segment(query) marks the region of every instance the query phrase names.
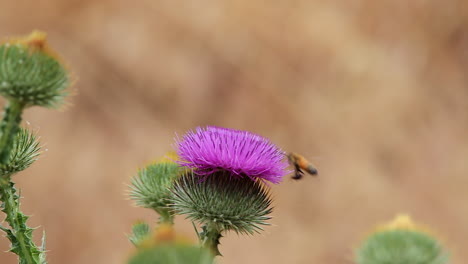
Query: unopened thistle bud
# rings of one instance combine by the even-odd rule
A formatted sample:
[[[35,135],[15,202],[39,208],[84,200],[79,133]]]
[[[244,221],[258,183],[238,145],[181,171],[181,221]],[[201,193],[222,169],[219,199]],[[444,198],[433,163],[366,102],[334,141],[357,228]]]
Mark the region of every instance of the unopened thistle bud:
[[[404,215],[399,215],[393,221],[385,225],[378,227],[364,242],[356,252],[356,262],[359,264],[386,264],[390,263],[401,264],[443,264],[448,263],[448,255],[438,240],[427,229],[414,224],[408,216]]]
[[[162,162],[151,164],[140,170],[136,176],[132,180],[130,188],[130,197],[136,201],[136,205],[141,207],[153,209],[160,214],[162,222],[172,222],[173,214],[170,204],[171,188],[174,182],[179,175],[180,168],[175,162]]]
[[[130,242],[136,246],[140,245],[148,236],[150,233],[150,229],[149,225],[144,222],[139,221],[132,226],[132,233],[129,237]]]
[[[26,37],[8,40],[0,44],[0,94],[10,100],[12,100],[25,107],[37,105],[51,108],[59,106],[63,101],[68,92],[66,90],[70,84],[70,80],[69,73],[55,53],[48,46],[46,40],[46,33],[35,31]]]
[[[191,264],[212,264],[213,257],[209,250],[192,244],[188,239],[176,235],[172,226],[168,224],[162,224],[156,229],[154,233],[145,235],[145,238],[137,244],[137,252],[133,255],[128,263],[131,264],[180,264],[184,263]],[[143,226],[139,226],[138,229],[142,227]]]
[[[36,139],[34,134],[25,129],[20,129],[14,138],[12,149],[7,160],[5,164],[0,164],[0,177],[8,177],[29,167],[38,157],[40,153],[40,148],[39,143]]]

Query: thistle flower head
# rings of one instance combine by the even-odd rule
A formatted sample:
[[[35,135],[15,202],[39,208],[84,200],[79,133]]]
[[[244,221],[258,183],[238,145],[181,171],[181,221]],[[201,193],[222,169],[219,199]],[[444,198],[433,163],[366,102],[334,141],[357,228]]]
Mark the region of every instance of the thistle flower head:
[[[170,190],[176,178],[178,177],[180,169],[176,163],[170,162],[160,162],[151,164],[140,170],[136,176],[132,179],[130,189],[130,197],[136,201],[136,205],[146,208],[150,208],[156,211],[163,217],[168,217],[172,215],[169,205],[169,199],[171,194]]]
[[[273,183],[279,183],[284,175],[288,173],[286,169],[288,165],[284,158],[284,153],[267,139],[255,134],[249,132],[217,127],[209,126],[205,128],[199,127],[194,131],[189,132],[179,140],[177,140],[178,154],[181,160],[177,162],[184,166],[194,169],[196,174],[206,176],[221,171],[226,171],[232,176],[240,178],[247,177],[253,180],[260,179],[264,181],[269,181]]]
[[[7,162],[4,164],[0,164],[0,177],[8,177],[29,167],[38,157],[40,153],[40,148],[39,143],[36,139],[34,134],[25,129],[20,129],[18,133],[15,136],[13,143],[12,149],[9,155]]]
[[[187,173],[179,178],[176,182],[173,188],[172,206],[177,213],[186,215],[191,220],[209,226],[213,227],[220,232],[230,230],[243,234],[251,234],[260,232],[262,229],[261,225],[269,225],[266,221],[271,218],[269,215],[272,211],[270,196],[267,189],[260,181],[252,181],[247,178],[230,177],[226,172],[217,172],[215,177],[209,177],[203,180],[192,173]]]
[[[415,264],[443,264],[448,262],[448,255],[443,248],[439,241],[425,228],[415,224],[408,215],[399,215],[391,222],[376,228],[375,230],[367,239],[356,252],[356,262],[359,264],[385,264],[389,263],[404,264],[408,263]]]
[[[47,45],[45,33],[36,31],[26,37],[14,39],[10,39],[0,45],[0,94],[11,100],[15,100],[25,106],[31,106],[35,105],[47,107],[57,107],[62,103],[64,98],[68,93],[66,89],[70,84],[70,79],[68,71],[60,62],[57,55]]]

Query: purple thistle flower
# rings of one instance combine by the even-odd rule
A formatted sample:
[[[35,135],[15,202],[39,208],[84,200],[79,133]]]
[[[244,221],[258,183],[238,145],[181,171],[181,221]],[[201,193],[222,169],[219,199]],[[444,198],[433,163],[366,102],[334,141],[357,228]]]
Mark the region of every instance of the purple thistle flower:
[[[195,131],[190,131],[181,139],[177,139],[176,142],[178,148],[177,153],[181,160],[177,162],[183,166],[193,169],[198,175],[207,176],[219,171],[228,171],[232,176],[243,177],[248,177],[253,180],[260,179],[264,181],[269,181],[273,183],[279,183],[284,175],[290,172],[286,170],[288,164],[284,159],[285,153],[267,139],[255,134],[245,131],[209,126],[205,128],[197,127]]]

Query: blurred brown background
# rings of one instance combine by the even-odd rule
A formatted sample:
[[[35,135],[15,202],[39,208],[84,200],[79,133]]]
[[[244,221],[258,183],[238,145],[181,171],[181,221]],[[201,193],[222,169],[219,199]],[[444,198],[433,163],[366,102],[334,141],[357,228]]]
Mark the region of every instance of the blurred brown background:
[[[35,29],[47,31],[51,45],[63,55],[77,76],[76,95],[70,99],[72,106],[60,112],[36,108],[28,109],[24,118],[39,134],[48,151],[28,170],[15,177],[22,191],[24,212],[31,215],[30,224],[41,228],[34,234],[39,241],[42,229],[46,229],[50,263],[124,263],[133,248],[125,236],[136,219],[156,220],[156,215],[149,210],[134,208],[126,196],[126,184],[139,167],[171,150],[175,133],[181,134],[198,125],[216,125],[252,131],[270,138],[285,150],[302,153],[316,164],[320,172],[319,178],[307,177],[298,183],[288,179],[273,188],[275,203],[273,225],[262,235],[244,238],[230,233],[222,241],[221,250],[225,256],[218,262],[226,264],[247,263],[324,263],[328,264],[351,263],[353,249],[376,223],[389,220],[401,211],[411,214],[415,220],[431,226],[442,237],[452,254],[452,264],[467,261],[468,225],[468,3],[462,0],[442,1],[364,0],[342,1],[161,1],[157,0],[129,1],[54,0],[44,1],[0,0],[0,36],[26,34]],[[177,225],[179,231],[194,237],[191,225],[179,217]],[[17,263],[14,255],[1,253],[0,264]],[[8,250],[8,242],[1,238],[0,251]]]

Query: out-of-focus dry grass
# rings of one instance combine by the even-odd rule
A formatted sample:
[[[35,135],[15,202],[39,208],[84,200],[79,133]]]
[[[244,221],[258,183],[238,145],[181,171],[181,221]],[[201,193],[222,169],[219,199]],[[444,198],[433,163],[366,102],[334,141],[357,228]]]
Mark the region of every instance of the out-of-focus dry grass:
[[[41,136],[49,151],[30,169],[15,177],[22,191],[24,212],[32,215],[31,224],[46,229],[50,263],[123,263],[133,248],[125,239],[131,223],[138,219],[155,220],[155,216],[151,211],[132,207],[125,194],[126,184],[138,167],[170,150],[175,132],[180,134],[195,126],[210,124],[254,131],[270,138],[284,149],[299,152],[311,158],[320,170],[320,178],[309,177],[300,182],[288,180],[273,189],[275,204],[273,224],[263,235],[248,238],[229,234],[222,241],[223,263],[325,263],[329,264],[350,263],[353,248],[375,223],[388,220],[399,212],[406,212],[436,229],[452,252],[453,264],[467,260],[468,214],[468,7],[465,1],[374,1],[370,0],[352,1],[108,1],[10,1],[0,0],[0,36],[25,34],[36,28],[48,31],[51,44],[60,51],[74,70],[78,79],[71,107],[62,112],[34,108],[27,111],[25,118]],[[5,253],[0,255],[1,264],[15,264],[15,256]],[[191,226],[181,219],[177,222],[180,232],[192,234]],[[1,239],[1,251],[8,249],[6,239]]]

